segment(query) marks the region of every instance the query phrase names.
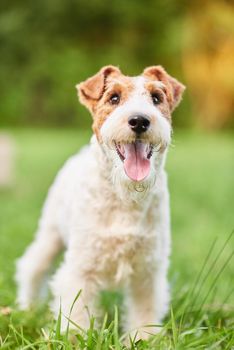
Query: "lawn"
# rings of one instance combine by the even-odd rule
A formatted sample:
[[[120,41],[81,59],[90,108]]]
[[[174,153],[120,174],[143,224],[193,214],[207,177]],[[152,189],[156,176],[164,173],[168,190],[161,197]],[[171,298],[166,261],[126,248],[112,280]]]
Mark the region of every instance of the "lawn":
[[[167,166],[171,196],[172,234],[173,239],[171,265],[169,276],[172,290],[172,309],[164,323],[163,330],[159,335],[154,336],[148,341],[141,341],[128,347],[138,349],[234,349],[234,298],[233,294],[234,264],[232,259],[234,238],[231,234],[234,227],[234,143],[233,134],[224,133],[214,134],[176,130],[168,158]],[[0,189],[0,345],[2,349],[73,349],[65,335],[60,335],[59,322],[54,322],[50,313],[45,305],[26,313],[17,311],[14,303],[15,297],[15,285],[13,280],[15,259],[21,255],[27,245],[32,239],[46,193],[56,173],[68,156],[76,152],[89,138],[89,132],[73,130],[9,130],[15,142],[16,153],[15,182],[11,189]],[[92,319],[90,328],[77,336],[77,349],[124,349],[121,331],[118,326],[118,313],[116,309],[113,321],[103,326],[102,330],[96,329]],[[119,300],[118,294],[105,296],[103,303],[112,305]]]

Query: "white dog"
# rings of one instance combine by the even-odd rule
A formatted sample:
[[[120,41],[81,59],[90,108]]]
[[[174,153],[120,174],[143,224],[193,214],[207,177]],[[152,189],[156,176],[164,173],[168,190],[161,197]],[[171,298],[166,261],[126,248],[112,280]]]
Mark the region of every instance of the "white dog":
[[[116,66],[106,66],[95,75],[77,86],[80,100],[90,111],[93,117],[93,135],[90,145],[85,147],[76,155],[69,159],[58,175],[48,194],[44,207],[35,239],[17,263],[18,303],[22,309],[28,308],[35,300],[43,276],[49,268],[56,254],[65,247],[64,260],[52,279],[51,287],[54,298],[52,304],[54,315],[58,315],[61,306],[63,317],[62,327],[66,328],[71,306],[78,292],[82,289],[81,296],[74,305],[70,318],[81,327],[88,328],[89,320],[86,305],[91,314],[97,315],[96,298],[99,290],[121,288],[126,292],[127,307],[126,330],[132,330],[150,324],[159,324],[168,309],[169,297],[167,274],[170,250],[170,228],[169,199],[166,174],[164,168],[167,149],[171,139],[171,113],[181,100],[184,86],[165,72],[161,66],[147,67],[140,76],[134,77],[124,76]]]

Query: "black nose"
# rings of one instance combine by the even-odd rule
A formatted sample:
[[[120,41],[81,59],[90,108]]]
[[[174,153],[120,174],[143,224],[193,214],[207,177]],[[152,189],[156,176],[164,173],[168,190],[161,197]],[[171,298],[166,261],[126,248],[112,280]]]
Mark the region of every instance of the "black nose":
[[[146,132],[150,125],[150,122],[147,116],[141,115],[139,115],[141,114],[132,116],[128,119],[128,123],[131,129],[138,134],[145,132]]]

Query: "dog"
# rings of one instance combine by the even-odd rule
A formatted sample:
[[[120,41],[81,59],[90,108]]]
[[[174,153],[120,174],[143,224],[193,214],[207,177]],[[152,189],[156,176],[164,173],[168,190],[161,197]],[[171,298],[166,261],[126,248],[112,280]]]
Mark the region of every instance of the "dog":
[[[56,318],[62,310],[62,330],[66,330],[68,318],[83,328],[89,328],[89,314],[100,315],[96,300],[99,291],[107,289],[121,289],[125,293],[126,304],[125,331],[140,329],[141,338],[145,337],[145,325],[160,324],[168,309],[169,301],[169,287],[167,278],[170,250],[170,220],[167,178],[164,168],[167,151],[171,141],[172,125],[171,114],[180,102],[185,86],[171,76],[160,66],[152,66],[145,69],[141,75],[134,77],[125,76],[119,68],[110,65],[103,68],[95,75],[76,86],[80,101],[91,112],[93,119],[93,134],[90,144],[68,160],[57,176],[54,183],[50,189],[44,206],[35,239],[17,263],[16,280],[18,284],[17,302],[21,309],[27,309],[34,303],[44,276],[58,252],[65,248],[64,260],[51,280],[50,285],[53,297],[51,308]],[[79,290],[80,296],[71,309],[73,303]]]

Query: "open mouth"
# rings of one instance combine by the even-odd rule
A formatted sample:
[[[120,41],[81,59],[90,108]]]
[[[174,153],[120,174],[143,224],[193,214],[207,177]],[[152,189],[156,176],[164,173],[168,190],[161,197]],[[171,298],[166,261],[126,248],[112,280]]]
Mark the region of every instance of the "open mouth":
[[[134,141],[136,142],[129,143],[123,144],[125,143],[115,143],[116,152],[124,165],[124,169],[126,174],[131,180],[136,181],[141,181],[145,179],[149,175],[150,169],[150,159],[152,155],[153,151],[153,145],[148,143],[144,143],[139,140]]]

